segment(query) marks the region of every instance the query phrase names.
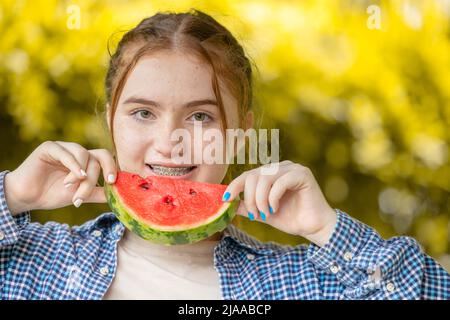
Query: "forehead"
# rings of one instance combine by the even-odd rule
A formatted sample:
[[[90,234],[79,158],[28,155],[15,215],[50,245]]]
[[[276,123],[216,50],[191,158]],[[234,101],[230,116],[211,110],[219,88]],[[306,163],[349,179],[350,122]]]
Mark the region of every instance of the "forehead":
[[[212,67],[195,56],[174,51],[163,50],[140,58],[136,65],[130,73],[126,81],[119,100],[119,105],[130,96],[137,96],[147,98],[155,101],[163,105],[179,106],[187,102],[195,100],[209,99],[216,100],[212,85]],[[237,101],[232,95],[219,77],[220,89],[226,115],[227,121],[231,126],[237,126],[239,121]]]
[[[122,92],[121,100],[130,95],[143,95],[162,102],[170,102],[174,100],[183,101],[199,98],[214,98],[214,92],[211,85],[212,70],[210,66],[204,63],[197,58],[191,55],[187,55],[175,52],[163,51],[140,58],[136,65],[129,75]]]

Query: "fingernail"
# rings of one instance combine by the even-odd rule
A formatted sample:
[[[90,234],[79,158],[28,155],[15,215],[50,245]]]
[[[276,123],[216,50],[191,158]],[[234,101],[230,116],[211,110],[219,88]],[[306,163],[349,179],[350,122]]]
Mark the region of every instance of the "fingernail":
[[[269,207],[269,213],[272,214],[274,213],[272,212],[274,212],[272,207],[270,205]]]
[[[69,182],[65,184],[64,185],[65,188],[69,188],[73,183]]]
[[[263,213],[265,212],[259,211],[259,213],[261,217],[261,218],[264,222],[266,219],[266,215]]]
[[[248,211],[248,216],[251,221],[255,220],[254,219],[254,217],[253,213],[249,212]]]
[[[107,178],[108,182],[110,183],[114,183],[115,179],[115,178],[114,174],[109,174]]]
[[[74,204],[74,206],[78,208],[79,207],[80,207],[83,202],[83,200],[79,198],[75,200],[73,204]]]
[[[80,169],[80,172],[81,176],[86,177],[87,177],[87,173],[82,169]]]
[[[223,199],[221,200],[225,201],[228,201],[230,197],[230,193],[228,192],[227,192],[223,195]]]

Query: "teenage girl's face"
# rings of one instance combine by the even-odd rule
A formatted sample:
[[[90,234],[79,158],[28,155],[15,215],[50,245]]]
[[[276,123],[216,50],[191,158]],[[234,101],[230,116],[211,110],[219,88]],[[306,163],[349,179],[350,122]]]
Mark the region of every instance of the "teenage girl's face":
[[[121,170],[137,173],[144,177],[151,175],[165,175],[175,179],[180,178],[203,182],[220,183],[225,176],[227,168],[227,164],[194,164],[194,127],[201,122],[203,131],[212,128],[223,131],[220,111],[211,84],[212,71],[210,67],[191,55],[176,52],[162,51],[151,55],[141,58],[129,76],[120,97],[114,119],[114,137],[116,145],[118,163]],[[192,138],[191,143],[191,161],[187,164],[177,164],[172,157],[173,147],[182,145],[187,152],[190,143],[171,140],[171,135],[175,129],[186,129]],[[221,84],[221,93],[225,111],[225,116],[230,128],[238,128],[238,112],[236,100],[230,94],[223,84]],[[203,149],[207,146],[208,142],[203,142]]]

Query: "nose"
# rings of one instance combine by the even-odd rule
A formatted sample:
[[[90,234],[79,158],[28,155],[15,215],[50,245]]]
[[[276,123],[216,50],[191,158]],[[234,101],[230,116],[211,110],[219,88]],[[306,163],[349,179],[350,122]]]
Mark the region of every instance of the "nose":
[[[154,134],[154,141],[153,146],[155,150],[161,158],[166,159],[171,159],[172,153],[176,145],[181,142],[175,139],[172,139],[172,135],[176,129],[180,128],[179,124],[173,119],[168,119],[165,121],[161,121],[159,125],[155,128],[156,132]],[[181,149],[184,150],[184,148]]]

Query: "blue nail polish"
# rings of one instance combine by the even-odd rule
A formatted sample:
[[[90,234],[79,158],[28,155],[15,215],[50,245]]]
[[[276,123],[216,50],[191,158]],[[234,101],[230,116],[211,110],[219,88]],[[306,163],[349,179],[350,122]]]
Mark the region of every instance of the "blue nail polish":
[[[248,216],[251,221],[255,220],[254,219],[254,217],[253,213],[249,212],[248,211]]]
[[[264,222],[266,219],[266,215],[263,213],[265,212],[259,211],[259,213],[261,217],[261,218]]]
[[[270,205],[269,207],[269,213],[272,214],[273,214],[273,209]]]
[[[221,200],[226,201],[230,198],[230,193],[228,192],[227,192],[223,195],[223,199]]]

